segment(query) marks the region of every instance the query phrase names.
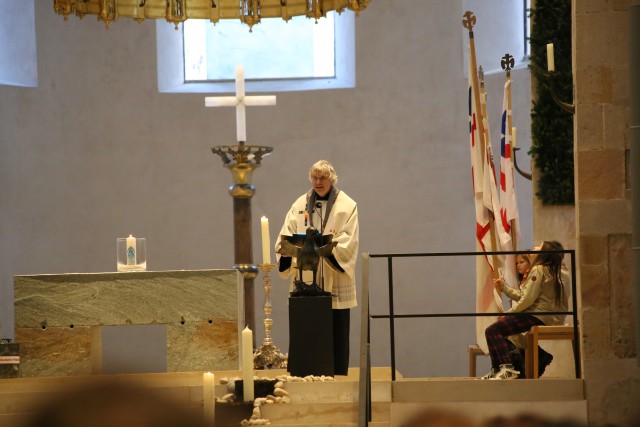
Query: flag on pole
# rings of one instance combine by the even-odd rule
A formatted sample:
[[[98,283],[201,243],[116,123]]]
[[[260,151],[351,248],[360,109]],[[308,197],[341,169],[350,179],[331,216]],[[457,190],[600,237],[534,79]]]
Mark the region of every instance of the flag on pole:
[[[510,101],[511,95],[510,90],[511,82],[509,78],[504,87],[503,105],[501,125],[501,134],[500,181],[500,216],[504,230],[511,235],[512,245],[515,249],[519,246],[520,240],[520,227],[514,176],[514,168],[512,152],[512,114],[510,106]]]
[[[485,136],[484,141],[485,143],[483,185],[483,202],[485,206],[490,212],[493,218],[497,218],[501,210],[500,200],[498,194],[495,167],[493,160],[493,154],[491,144],[490,130],[486,105],[486,94],[483,80],[481,80],[480,87],[480,93],[482,116],[484,127]],[[496,224],[496,231],[500,241],[500,245],[494,250],[504,250],[502,247],[507,244],[512,238],[501,224]],[[500,260],[505,256],[499,256]]]
[[[514,177],[514,168],[512,154],[512,132],[511,91],[511,81],[508,72],[504,90],[501,123],[500,176],[500,211],[501,227],[509,234],[510,238],[508,242],[502,244],[502,250],[506,251],[510,251],[514,250],[518,247],[520,239],[520,228]],[[506,255],[504,261],[504,266],[502,274],[507,284],[513,287],[518,286],[516,263],[516,255]]]
[[[493,174],[493,170],[490,166],[491,160],[487,160],[484,125],[481,108],[480,95],[477,79],[473,42],[471,37],[469,49],[469,56],[468,85],[470,146],[473,188],[476,223],[476,252],[491,252],[496,250],[495,227],[489,206],[493,209],[494,203],[492,197],[494,192],[498,193],[495,187],[495,174],[493,180],[493,193],[491,188],[491,179],[486,173]],[[496,312],[501,310],[502,306],[500,297],[496,298],[496,293],[493,286],[494,268],[497,268],[497,258],[492,256],[477,257],[476,258],[476,312]],[[484,331],[496,319],[492,317],[476,317],[476,334],[479,347],[486,353],[488,352]],[[488,193],[488,199],[485,203],[485,193]]]

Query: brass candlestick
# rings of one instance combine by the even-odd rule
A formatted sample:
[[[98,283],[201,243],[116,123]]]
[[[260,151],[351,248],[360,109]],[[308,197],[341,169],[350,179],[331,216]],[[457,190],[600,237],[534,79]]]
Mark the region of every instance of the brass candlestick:
[[[259,264],[258,267],[263,273],[263,286],[265,293],[265,299],[264,308],[265,318],[263,322],[265,329],[265,336],[261,346],[254,352],[254,368],[258,369],[265,368],[281,368],[286,366],[286,358],[275,345],[271,337],[271,329],[274,321],[270,318],[272,307],[270,299],[271,281],[269,273],[276,265],[270,264]]]

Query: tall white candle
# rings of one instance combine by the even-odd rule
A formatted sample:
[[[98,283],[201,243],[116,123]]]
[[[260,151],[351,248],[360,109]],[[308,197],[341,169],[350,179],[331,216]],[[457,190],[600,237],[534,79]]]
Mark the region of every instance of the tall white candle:
[[[267,216],[262,216],[261,219],[262,244],[263,258],[263,264],[271,264],[270,251],[270,245],[269,222]]]
[[[254,381],[253,377],[254,372],[253,367],[253,335],[248,326],[242,331],[242,367],[243,389],[243,397],[244,401],[254,401]]]
[[[136,238],[131,235],[130,236],[126,238],[126,264],[129,265],[136,265]]]
[[[243,65],[236,65],[236,91],[237,107],[236,112],[237,138],[238,142],[246,142],[246,117],[244,97],[245,97],[244,69]]]
[[[246,104],[242,103],[237,105],[236,111],[237,129],[237,142],[246,142],[246,110],[245,105]]]
[[[516,146],[516,127],[512,127],[512,133],[511,144],[512,148],[515,148]]]
[[[214,374],[210,372],[203,373],[203,392],[204,412],[203,410],[204,418],[204,426],[210,426],[214,425],[215,417],[215,378]]]
[[[548,45],[547,43],[547,55],[548,71],[550,72],[554,72],[555,70],[554,55],[554,48],[553,43],[549,43]]]

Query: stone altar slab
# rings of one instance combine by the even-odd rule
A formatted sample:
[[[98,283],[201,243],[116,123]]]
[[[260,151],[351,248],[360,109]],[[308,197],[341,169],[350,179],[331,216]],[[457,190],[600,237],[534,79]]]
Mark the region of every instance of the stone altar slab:
[[[166,325],[166,360],[168,372],[230,370],[239,369],[239,346],[241,330],[244,326],[243,295],[243,278],[237,270],[224,270],[100,273],[84,273],[53,275],[14,276],[15,337],[21,346],[20,376],[83,375],[101,373],[103,365],[103,326]]]

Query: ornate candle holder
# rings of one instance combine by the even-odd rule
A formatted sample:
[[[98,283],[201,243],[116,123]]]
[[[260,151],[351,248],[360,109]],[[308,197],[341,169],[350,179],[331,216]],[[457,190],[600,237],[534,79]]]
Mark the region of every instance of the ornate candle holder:
[[[251,182],[253,171],[260,166],[263,158],[272,152],[273,147],[245,145],[242,140],[237,146],[222,146],[212,147],[212,152],[222,158],[224,167],[230,169],[234,183],[228,190],[233,199],[234,231],[234,264],[232,268],[240,271],[244,279],[244,302],[245,322],[251,330],[255,330],[254,295],[254,279],[258,274],[258,269],[253,262],[252,250],[251,219],[251,199],[255,192],[255,187]]]
[[[271,281],[269,274],[275,265],[270,264],[259,264],[258,267],[263,273],[263,285],[265,293],[265,299],[264,308],[265,318],[263,322],[265,329],[265,336],[261,346],[254,352],[254,368],[258,369],[263,368],[280,368],[286,366],[286,358],[275,345],[271,337],[271,329],[274,322],[270,317],[272,307],[270,299]]]
[[[571,114],[575,114],[575,104],[570,103],[562,101],[557,94],[558,92],[556,85],[556,70],[546,72],[549,80],[549,88],[552,98],[557,105],[565,111]]]

